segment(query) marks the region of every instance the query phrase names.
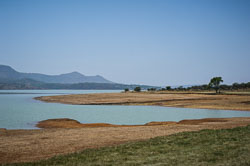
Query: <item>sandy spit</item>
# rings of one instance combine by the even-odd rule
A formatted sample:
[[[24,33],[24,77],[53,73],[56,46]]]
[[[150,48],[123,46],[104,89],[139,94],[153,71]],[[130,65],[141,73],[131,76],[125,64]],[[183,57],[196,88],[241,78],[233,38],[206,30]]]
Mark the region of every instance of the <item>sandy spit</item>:
[[[143,92],[139,93],[112,93],[90,94],[78,94],[70,95],[50,96],[46,96],[38,97],[34,98],[45,102],[62,103],[66,104],[83,105],[152,105],[173,107],[192,108],[210,109],[233,110],[250,111],[250,95],[221,95],[201,94],[197,94],[163,93],[156,93]]]

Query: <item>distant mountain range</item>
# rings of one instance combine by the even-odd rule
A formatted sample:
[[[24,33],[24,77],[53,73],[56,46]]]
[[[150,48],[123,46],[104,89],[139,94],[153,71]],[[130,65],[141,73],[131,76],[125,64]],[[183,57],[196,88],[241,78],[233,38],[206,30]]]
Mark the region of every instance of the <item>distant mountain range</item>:
[[[87,83],[85,82],[92,83],[114,83],[106,79],[101,76],[97,75],[98,76],[86,76],[80,73],[76,72],[69,73],[65,74],[57,75],[48,75],[36,73],[24,73],[18,72],[9,66],[4,65],[0,65],[0,79],[14,80],[21,79],[31,79],[47,83],[57,83],[66,84],[83,83]]]
[[[58,75],[48,75],[37,73],[22,73],[15,70],[9,66],[4,65],[0,65],[0,89],[123,89],[127,88],[132,89],[136,87],[136,86],[140,86],[142,89],[146,89],[154,87],[155,88],[157,88],[153,86],[141,85],[134,85],[118,84],[108,80],[99,75],[95,76],[86,76],[80,73],[76,72]]]

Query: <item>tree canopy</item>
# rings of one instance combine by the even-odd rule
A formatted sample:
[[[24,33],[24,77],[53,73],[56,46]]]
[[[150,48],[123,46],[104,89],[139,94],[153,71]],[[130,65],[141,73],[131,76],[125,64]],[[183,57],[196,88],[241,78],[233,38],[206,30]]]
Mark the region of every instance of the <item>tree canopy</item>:
[[[136,92],[140,92],[141,91],[141,87],[135,87],[134,90]]]
[[[220,83],[223,82],[222,77],[214,77],[210,80],[209,87],[210,87],[215,89],[216,91],[217,94],[218,92],[218,91],[220,88]]]

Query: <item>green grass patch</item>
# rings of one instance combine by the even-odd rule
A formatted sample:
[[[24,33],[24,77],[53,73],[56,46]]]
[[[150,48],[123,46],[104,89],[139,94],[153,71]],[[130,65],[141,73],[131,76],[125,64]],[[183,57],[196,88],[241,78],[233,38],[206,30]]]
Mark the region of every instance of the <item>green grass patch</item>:
[[[26,163],[12,164],[10,165],[24,166],[39,165],[46,166],[44,165],[61,166],[78,166],[82,165],[86,166],[91,165],[154,165],[179,165],[183,166],[196,165],[238,165],[242,166],[246,165],[250,165],[250,126],[245,127],[240,127],[232,129],[214,130],[204,130],[196,132],[189,132],[179,133],[174,135],[154,138],[146,141],[142,141],[111,147],[107,147],[96,149],[89,149],[81,152],[63,156],[54,157],[50,159],[32,163]]]

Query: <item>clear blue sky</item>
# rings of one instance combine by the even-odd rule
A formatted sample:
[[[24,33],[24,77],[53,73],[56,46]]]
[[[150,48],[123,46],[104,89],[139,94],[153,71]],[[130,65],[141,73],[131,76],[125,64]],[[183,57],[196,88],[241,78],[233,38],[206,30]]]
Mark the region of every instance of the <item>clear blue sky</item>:
[[[9,65],[21,72],[36,72],[48,74],[58,74],[77,71],[87,75],[101,75],[110,80],[121,83],[131,83],[155,85],[179,85],[208,83],[212,76],[222,76],[225,83],[250,82],[250,0],[243,0],[170,0],[119,0],[88,0],[0,0],[0,64]]]

